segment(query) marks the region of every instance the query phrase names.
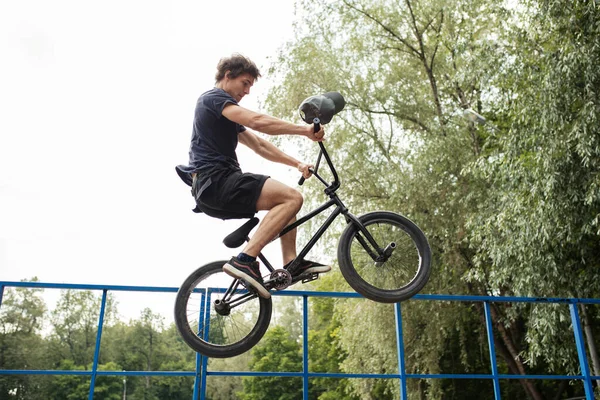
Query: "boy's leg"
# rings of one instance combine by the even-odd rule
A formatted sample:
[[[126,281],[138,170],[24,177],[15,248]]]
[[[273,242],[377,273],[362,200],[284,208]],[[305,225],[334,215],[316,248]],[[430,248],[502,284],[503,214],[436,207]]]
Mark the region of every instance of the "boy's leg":
[[[281,183],[271,179],[267,179],[257,205],[258,210],[270,209],[259,228],[250,241],[244,251],[244,253],[256,257],[263,247],[270,242],[280,233],[283,228],[296,221],[296,215],[302,206],[303,198],[299,192]],[[280,237],[285,268],[292,261],[296,258],[296,238],[297,228]],[[327,272],[331,270],[330,266],[307,260],[301,260],[293,274],[295,276],[306,274]],[[283,199],[283,202],[277,202],[276,198]],[[256,239],[257,243],[253,243]]]
[[[282,251],[283,265],[289,264],[292,260],[296,258],[296,243],[297,229],[293,229],[280,238]],[[287,226],[297,221],[295,215],[292,219],[286,226]]]
[[[296,215],[302,206],[303,200],[302,195],[297,191],[273,179],[269,179],[265,182],[256,206],[258,211],[263,210],[270,210],[263,219],[259,227],[248,243],[243,252],[253,257],[257,257],[261,250],[277,236],[285,226],[289,225],[290,221],[295,220]],[[295,256],[295,230],[285,235],[282,239],[282,246],[285,246],[284,253],[284,261],[291,255]]]
[[[259,227],[243,250],[244,255],[256,258],[262,249],[275,238],[297,213],[302,206],[303,198],[299,192],[279,182],[269,178],[263,184],[254,211],[269,210]],[[256,290],[261,297],[270,298],[270,293],[264,286],[258,262],[246,259],[238,255],[231,258],[231,260],[223,266],[223,271],[231,276],[241,279]],[[289,254],[295,253],[295,242],[293,248],[285,251]],[[292,242],[291,238],[286,238],[286,249]]]

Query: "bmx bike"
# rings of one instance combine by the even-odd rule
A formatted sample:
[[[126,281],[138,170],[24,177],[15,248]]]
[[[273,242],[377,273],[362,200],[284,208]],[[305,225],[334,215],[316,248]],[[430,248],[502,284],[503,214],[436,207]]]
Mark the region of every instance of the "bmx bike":
[[[430,275],[431,251],[425,235],[417,225],[402,215],[387,211],[370,212],[357,217],[351,213],[336,193],[341,184],[334,166],[323,143],[319,141],[320,151],[315,166],[311,171],[318,180],[325,185],[324,193],[329,197],[328,201],[282,230],[275,240],[330,208],[335,207],[333,211],[286,269],[275,269],[262,253],[258,257],[270,273],[264,277],[264,285],[267,290],[281,291],[298,282],[306,283],[318,279],[318,273],[293,276],[294,269],[313,247],[339,215],[344,215],[347,225],[339,240],[337,254],[340,271],[347,282],[356,292],[373,301],[385,303],[394,303],[406,300],[418,293],[426,284]],[[221,270],[227,259],[209,263],[195,270],[182,284],[177,294],[174,308],[175,322],[182,338],[195,351],[208,357],[223,358],[236,356],[249,350],[259,342],[267,330],[272,315],[272,300],[259,297],[252,289],[248,289],[240,280],[229,276]],[[248,241],[250,232],[260,221],[254,216],[222,241],[228,248],[238,248]],[[334,179],[330,184],[317,172],[323,156]],[[319,130],[319,118],[314,118],[315,133]],[[299,185],[305,181],[301,177]]]

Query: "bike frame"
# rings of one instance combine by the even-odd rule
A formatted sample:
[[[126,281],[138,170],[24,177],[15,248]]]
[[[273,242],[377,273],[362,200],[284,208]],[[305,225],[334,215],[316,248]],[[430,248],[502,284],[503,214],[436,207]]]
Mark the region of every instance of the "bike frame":
[[[339,178],[334,166],[322,142],[319,141],[320,151],[315,168],[310,170],[314,176],[326,186],[325,192],[330,198],[330,200],[286,227],[281,232],[274,240],[284,235],[335,205],[336,207],[333,211],[292,262],[288,268],[292,268],[299,260],[303,259],[314,246],[335,219],[341,214],[345,216],[347,222],[356,225],[367,240],[359,235],[358,240],[368,253],[375,260],[385,252],[377,243],[358,218],[351,214],[336,193],[340,186]],[[323,155],[335,180],[329,185],[318,173],[318,168]],[[264,255],[260,252],[259,258],[272,273],[275,269],[268,261]],[[375,252],[371,249],[374,248]]]
[[[277,237],[272,240],[277,239],[333,206],[337,206],[296,257],[286,269],[293,269],[299,261],[303,259],[314,246],[335,219],[341,214],[345,216],[347,222],[355,225],[363,236],[357,234],[357,239],[374,261],[378,261],[386,258],[385,251],[375,240],[358,218],[351,214],[336,193],[340,186],[339,178],[331,160],[322,142],[319,142],[320,152],[314,169],[310,170],[314,176],[326,186],[324,191],[331,199],[283,229]],[[234,298],[239,292],[240,281],[236,278],[229,287],[222,298],[222,302],[228,305],[224,307],[234,307],[242,304],[256,297],[258,295],[243,290],[240,297]],[[335,180],[330,185],[318,173],[319,165],[322,157],[324,157]],[[276,270],[261,252],[258,257],[272,274]],[[269,280],[264,283],[267,288],[271,281]],[[299,184],[302,184],[303,180],[302,178]],[[298,281],[292,281],[291,285]]]

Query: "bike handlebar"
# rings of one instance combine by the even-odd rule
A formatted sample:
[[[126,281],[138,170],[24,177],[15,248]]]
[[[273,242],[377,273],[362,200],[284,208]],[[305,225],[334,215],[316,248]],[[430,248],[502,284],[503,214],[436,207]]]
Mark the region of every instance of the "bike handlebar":
[[[314,176],[326,186],[325,193],[330,195],[336,191],[340,187],[340,183],[338,175],[336,170],[323,143],[324,142],[318,142],[319,148],[320,146],[320,151],[315,167],[309,169]],[[324,157],[334,178],[334,181],[330,183],[326,182],[317,172],[322,156]],[[319,122],[315,122],[315,132],[317,132],[320,128]],[[299,182],[299,186],[304,183],[305,179],[302,177]],[[315,120],[319,120],[316,117]]]
[[[319,132],[320,128],[320,122],[319,118],[314,118],[313,123],[313,127],[314,133],[315,133]],[[305,178],[302,176],[299,180],[298,185],[302,186],[305,181]],[[312,168],[308,168],[311,173],[313,173],[315,172]]]

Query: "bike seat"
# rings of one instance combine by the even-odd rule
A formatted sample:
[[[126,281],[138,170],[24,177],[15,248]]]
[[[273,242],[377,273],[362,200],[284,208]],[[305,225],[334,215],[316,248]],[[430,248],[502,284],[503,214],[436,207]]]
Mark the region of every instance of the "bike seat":
[[[239,228],[224,238],[223,243],[229,248],[236,248],[241,246],[246,240],[251,230],[259,223],[259,219],[257,217],[253,217]]]

